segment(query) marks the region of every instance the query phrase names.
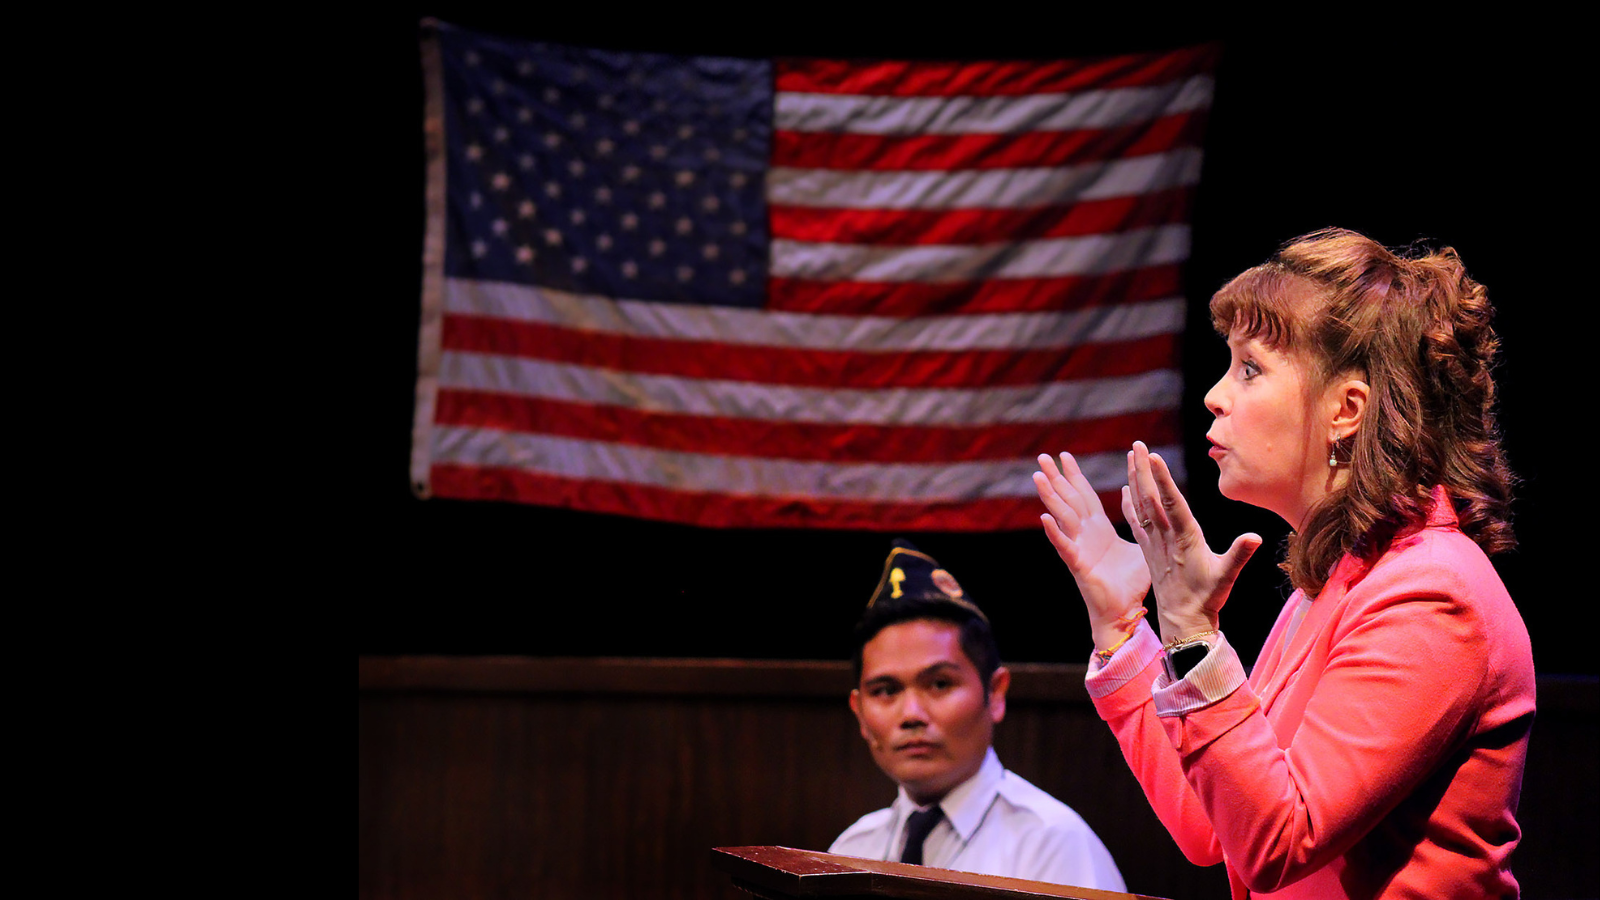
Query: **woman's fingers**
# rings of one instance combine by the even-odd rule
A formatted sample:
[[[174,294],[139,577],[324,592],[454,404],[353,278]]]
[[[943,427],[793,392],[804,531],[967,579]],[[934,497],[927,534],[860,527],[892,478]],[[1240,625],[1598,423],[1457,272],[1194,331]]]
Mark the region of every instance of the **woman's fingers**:
[[[1081,527],[1081,517],[1062,494],[1059,472],[1055,474],[1055,479],[1050,478],[1053,471],[1052,465],[1052,472],[1041,471],[1033,474],[1032,478],[1038,495],[1049,513],[1067,534],[1077,534]],[[1040,456],[1041,467],[1050,465],[1049,456]]]
[[[1099,503],[1070,453],[1061,453],[1061,465],[1058,470],[1055,460],[1048,455],[1042,453],[1038,459],[1040,470],[1049,483],[1052,490],[1072,511],[1079,521],[1092,517]]]
[[[1139,524],[1147,530],[1170,533],[1181,541],[1199,534],[1199,527],[1165,460],[1159,454],[1151,452],[1142,442],[1136,442],[1129,456],[1129,480]]]
[[[1076,518],[1074,513],[1051,494],[1047,496],[1048,485],[1041,485],[1043,477],[1035,474],[1035,485],[1045,503],[1047,512],[1041,515],[1041,522],[1044,526],[1047,535],[1064,560],[1072,564],[1067,558],[1067,553],[1077,556],[1076,541],[1082,534],[1082,524]],[[1065,543],[1073,544],[1070,548]]]
[[[1253,534],[1241,535],[1223,555],[1211,554],[1204,537],[1165,460],[1137,441],[1127,459],[1129,482],[1122,505],[1149,567],[1164,638],[1213,627],[1240,570],[1259,546],[1262,538]]]
[[[1086,605],[1097,646],[1111,646],[1119,633],[1112,626],[1141,605],[1150,588],[1150,573],[1141,549],[1118,536],[1096,492],[1071,454],[1062,453],[1058,462],[1049,456],[1038,457],[1039,470],[1031,477],[1047,511],[1039,519],[1048,538],[1072,573]]]
[[[1131,486],[1125,484],[1121,489],[1121,506],[1124,518],[1128,523],[1136,542],[1142,542],[1145,535],[1144,528],[1140,525],[1141,520],[1136,507]]]
[[[1063,476],[1083,502],[1083,508],[1077,510],[1083,517],[1104,512],[1096,491],[1078,465],[1075,458],[1070,453],[1062,452],[1060,456]]]
[[[1176,531],[1186,533],[1198,530],[1198,526],[1184,497],[1175,482],[1168,466],[1159,454],[1152,453],[1148,455],[1151,474],[1157,493],[1160,506]]]
[[[1143,442],[1135,442],[1128,463],[1129,486],[1132,493],[1134,509],[1137,516],[1136,523],[1147,532],[1153,530],[1169,530],[1171,525],[1161,500],[1151,468],[1149,450]]]

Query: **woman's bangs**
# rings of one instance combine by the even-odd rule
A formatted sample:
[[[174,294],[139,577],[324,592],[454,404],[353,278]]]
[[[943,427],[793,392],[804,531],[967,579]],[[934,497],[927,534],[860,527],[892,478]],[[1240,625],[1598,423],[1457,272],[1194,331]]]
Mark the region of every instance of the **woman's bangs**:
[[[1224,338],[1237,334],[1242,337],[1258,339],[1274,349],[1287,350],[1295,344],[1295,330],[1291,325],[1291,292],[1289,281],[1296,277],[1275,266],[1263,265],[1245,271],[1221,288],[1211,300],[1210,309],[1213,327]]]

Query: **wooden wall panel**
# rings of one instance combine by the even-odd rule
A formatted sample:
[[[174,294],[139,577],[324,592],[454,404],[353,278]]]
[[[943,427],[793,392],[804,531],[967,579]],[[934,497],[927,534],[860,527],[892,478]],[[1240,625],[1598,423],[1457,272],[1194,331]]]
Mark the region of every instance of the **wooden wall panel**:
[[[892,797],[892,786],[869,760],[840,693],[830,697],[724,696],[649,693],[655,685],[641,685],[642,694],[620,691],[602,693],[363,689],[359,705],[359,894],[364,897],[408,898],[507,897],[738,897],[707,864],[710,846],[774,843],[823,849],[851,820]]]
[[[744,661],[443,658],[362,658],[358,706],[358,896],[399,900],[482,898],[742,898],[707,861],[712,846],[767,844],[823,849],[855,818],[892,800],[893,786],[871,761],[845,703],[850,677],[846,664]],[[1134,891],[1166,897],[1226,898],[1222,869],[1189,866],[1156,820],[1083,692],[1081,666],[1015,666],[1014,691],[995,743],[1005,765],[1072,805],[1104,839]],[[1526,835],[1516,867],[1527,897],[1596,896],[1596,756],[1597,686],[1593,679],[1571,684],[1541,682],[1541,711],[1532,746],[1521,817]]]

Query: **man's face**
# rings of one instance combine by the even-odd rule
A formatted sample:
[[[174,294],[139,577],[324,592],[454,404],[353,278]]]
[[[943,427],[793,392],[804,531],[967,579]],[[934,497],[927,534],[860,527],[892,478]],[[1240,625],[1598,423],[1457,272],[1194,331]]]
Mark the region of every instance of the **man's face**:
[[[851,693],[850,704],[877,764],[921,805],[940,800],[947,792],[977,772],[990,746],[994,724],[1003,719],[1010,672],[998,668],[991,679],[988,702],[980,675],[960,646],[960,626],[943,620],[918,619],[887,626],[863,646],[861,685]]]

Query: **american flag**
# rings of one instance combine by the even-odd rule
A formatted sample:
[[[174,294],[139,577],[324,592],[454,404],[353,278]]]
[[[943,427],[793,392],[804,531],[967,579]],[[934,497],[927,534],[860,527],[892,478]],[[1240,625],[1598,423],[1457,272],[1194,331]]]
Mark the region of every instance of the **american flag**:
[[[1108,493],[1122,483],[1126,448],[1140,438],[1178,464],[1179,334],[1186,319],[1179,272],[1191,245],[1188,218],[1212,88],[1213,48],[1069,61],[920,62],[718,58],[607,51],[505,39],[434,23],[424,30],[428,206],[412,479],[419,495],[516,501],[719,527],[807,527],[879,530],[986,530],[1036,527],[1039,507],[1029,478],[1037,453],[1071,449],[1093,483]]]

